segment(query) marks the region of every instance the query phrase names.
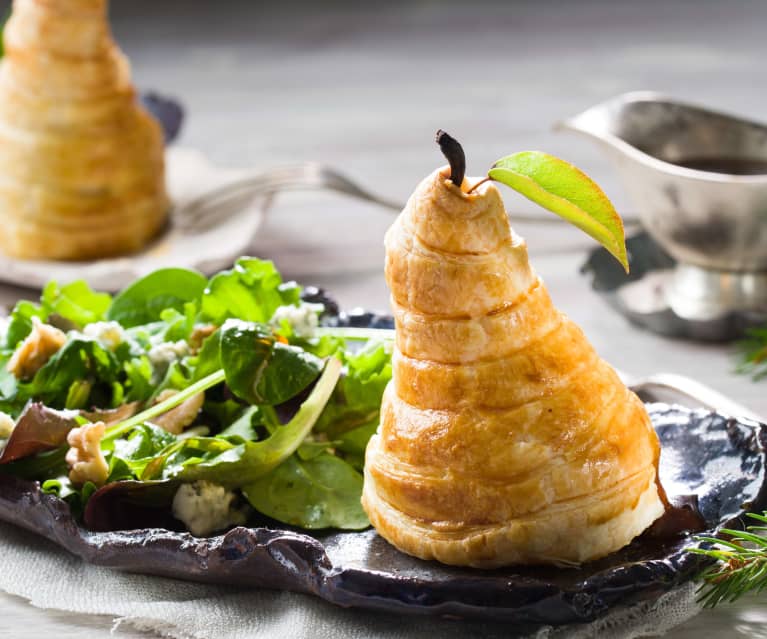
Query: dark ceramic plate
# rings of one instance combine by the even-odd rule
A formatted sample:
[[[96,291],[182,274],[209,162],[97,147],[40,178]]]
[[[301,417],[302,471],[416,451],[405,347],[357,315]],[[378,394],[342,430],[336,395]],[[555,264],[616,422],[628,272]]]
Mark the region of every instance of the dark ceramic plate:
[[[80,527],[64,502],[40,492],[38,484],[3,475],[0,479],[0,518],[46,537],[90,563],[131,571],[204,582],[308,592],[341,606],[454,617],[504,621],[530,627],[543,624],[558,625],[595,619],[614,608],[654,599],[693,578],[701,566],[700,558],[683,550],[694,542],[687,536],[663,542],[642,537],[616,554],[577,569],[511,568],[487,572],[453,568],[414,559],[398,552],[372,530],[359,533],[327,532],[315,535],[271,527],[250,528],[238,527],[221,536],[205,539],[160,528],[101,533],[91,532]],[[651,403],[648,408],[662,443],[661,479],[671,494],[696,494],[710,534],[725,524],[737,527],[745,510],[767,509],[764,462],[767,427],[754,422],[738,421],[713,413]]]
[[[65,502],[41,492],[36,483],[0,475],[0,518],[42,535],[89,562],[124,570],[203,582],[308,592],[340,606],[453,617],[514,622],[518,629],[594,620],[614,608],[654,599],[695,577],[704,560],[684,550],[694,543],[688,535],[663,541],[644,536],[614,555],[578,568],[511,568],[489,571],[453,568],[419,560],[400,553],[371,530],[356,533],[327,531],[313,535],[275,524],[252,528],[238,527],[221,536],[205,539],[160,528],[110,532],[90,532],[74,521]],[[723,526],[739,527],[745,511],[767,509],[767,484],[764,465],[767,442],[767,426],[745,420],[736,420],[714,413],[658,404],[647,404],[662,445],[660,477],[670,495],[696,495],[710,535]],[[323,322],[329,325],[391,328],[391,317],[361,311],[345,314],[319,290],[306,287],[303,299],[323,302],[328,310]]]

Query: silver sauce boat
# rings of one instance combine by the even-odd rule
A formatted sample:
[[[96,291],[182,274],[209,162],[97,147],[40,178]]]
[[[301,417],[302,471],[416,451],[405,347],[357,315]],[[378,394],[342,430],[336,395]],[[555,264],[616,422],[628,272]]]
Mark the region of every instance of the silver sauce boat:
[[[678,316],[692,320],[709,320],[736,311],[754,311],[760,316],[767,311],[767,126],[679,101],[652,92],[636,92],[618,96],[559,123],[556,128],[581,133],[597,141],[612,160],[646,230],[678,263],[666,289],[667,302]]]

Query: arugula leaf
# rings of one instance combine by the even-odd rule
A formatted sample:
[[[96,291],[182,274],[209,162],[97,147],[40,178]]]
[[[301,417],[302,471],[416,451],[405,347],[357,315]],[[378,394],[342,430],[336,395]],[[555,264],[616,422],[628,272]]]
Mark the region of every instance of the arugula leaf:
[[[205,401],[203,405],[203,419],[208,421],[212,420],[219,425],[226,425],[231,424],[240,418],[246,409],[241,402],[233,399],[211,399],[211,396],[215,394],[215,390],[206,390],[205,397]]]
[[[279,306],[299,303],[301,289],[295,282],[283,283],[280,275],[272,262],[250,257],[244,257],[237,260],[233,268],[219,273],[211,279],[203,295],[202,302],[202,314],[204,318],[216,324],[222,324],[227,318],[236,318],[247,321],[267,323]]]
[[[300,348],[279,342],[270,330],[260,324],[232,319],[228,319],[221,328],[220,350],[221,364],[226,376],[227,385],[234,394],[252,404],[261,405],[274,405],[287,401],[299,393],[315,380],[322,369],[322,360]]]
[[[112,441],[113,449],[110,459],[110,464],[115,460],[120,460],[128,470],[128,476],[121,477],[121,479],[139,477],[150,462],[166,448],[176,442],[177,438],[163,429],[150,423],[143,423],[135,428],[127,437]],[[117,478],[110,475],[109,481],[113,481]]]
[[[167,325],[163,337],[164,340],[174,342],[181,340],[187,341],[194,329],[196,316],[198,311],[198,304],[195,302],[186,302],[183,307],[183,313],[173,308],[166,309],[161,312],[160,319]]]
[[[87,324],[103,320],[112,302],[110,294],[94,292],[85,281],[79,280],[60,287],[56,281],[51,281],[44,287],[41,298],[42,309],[47,315],[56,314],[72,322],[81,328]]]
[[[359,530],[367,528],[370,524],[360,502],[363,480],[362,475],[341,459],[325,452],[304,461],[293,455],[267,475],[242,487],[242,492],[253,507],[260,512],[279,521],[309,529],[336,528],[348,530]]]
[[[270,471],[292,455],[311,430],[327,402],[340,375],[341,363],[335,359],[331,359],[308,397],[290,422],[277,428],[273,434],[261,441],[242,441],[238,436],[229,440],[219,437],[192,437],[181,440],[169,447],[148,466],[141,479],[152,479],[159,476],[164,479],[179,479],[187,482],[203,479],[229,486],[239,486],[254,480]]]
[[[206,278],[197,272],[180,268],[164,268],[155,271],[131,284],[120,292],[114,299],[107,313],[107,318],[118,322],[127,329],[159,320],[166,309],[173,309],[186,315],[185,304],[198,302],[207,284]]]
[[[262,422],[262,415],[260,407],[254,406],[249,406],[242,410],[238,417],[230,424],[219,433],[219,436],[229,438],[234,437],[238,437],[245,441],[254,441],[258,440],[258,435],[254,427]]]
[[[97,489],[96,485],[89,481],[81,487],[74,486],[66,473],[59,476],[45,481],[41,485],[42,492],[53,495],[67,502],[73,515],[78,518],[82,516],[86,504],[91,496]]]
[[[155,389],[152,384],[153,372],[153,368],[149,359],[146,355],[142,355],[123,362],[123,368],[126,378],[123,385],[126,392],[125,397],[125,402],[140,401],[144,401],[153,395]]]
[[[9,324],[6,332],[4,348],[15,349],[19,342],[26,338],[32,330],[32,317],[37,317],[45,323],[50,315],[55,314],[81,327],[89,323],[102,320],[111,302],[111,296],[105,293],[96,293],[83,281],[76,281],[60,287],[55,281],[51,281],[43,288],[40,305],[27,300],[19,301],[10,314]]]
[[[609,199],[598,185],[578,168],[560,159],[542,152],[527,151],[517,153],[498,160],[488,173],[489,177],[510,187],[529,199],[572,223],[602,244],[623,266],[625,270],[629,271],[623,223]]]
[[[157,397],[163,391],[167,389],[181,390],[189,386],[192,381],[190,372],[183,362],[177,360],[171,363],[166,370],[165,374],[161,380],[155,385],[152,397]]]

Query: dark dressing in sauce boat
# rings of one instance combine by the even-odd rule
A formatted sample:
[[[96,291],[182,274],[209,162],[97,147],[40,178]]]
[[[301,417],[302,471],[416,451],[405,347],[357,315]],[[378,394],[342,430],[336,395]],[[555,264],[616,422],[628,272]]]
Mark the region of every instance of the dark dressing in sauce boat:
[[[721,174],[742,176],[757,175],[767,175],[767,159],[762,158],[714,156],[715,157],[689,157],[676,160],[669,160],[670,163],[678,166],[695,170]]]

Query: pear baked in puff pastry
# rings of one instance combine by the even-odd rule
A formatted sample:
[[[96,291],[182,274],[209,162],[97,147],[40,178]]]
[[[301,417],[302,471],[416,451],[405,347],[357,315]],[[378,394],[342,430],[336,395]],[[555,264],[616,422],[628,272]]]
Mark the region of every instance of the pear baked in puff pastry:
[[[393,378],[384,395],[379,430],[368,443],[362,504],[377,531],[402,552],[448,564],[488,568],[512,564],[579,563],[600,558],[626,545],[663,514],[667,502],[658,481],[659,442],[643,404],[596,353],[579,328],[553,306],[544,283],[530,267],[525,242],[512,231],[498,189],[487,181],[470,194],[457,186],[451,183],[449,166],[425,178],[386,235],[386,273],[396,325]]]
[[[138,103],[131,81],[129,64],[112,39],[107,18],[108,0],[14,0],[12,14],[4,30],[4,56],[0,65],[0,250],[9,255],[23,258],[86,259],[131,252],[141,248],[164,226],[169,208],[164,179],[164,146],[161,128]]]

